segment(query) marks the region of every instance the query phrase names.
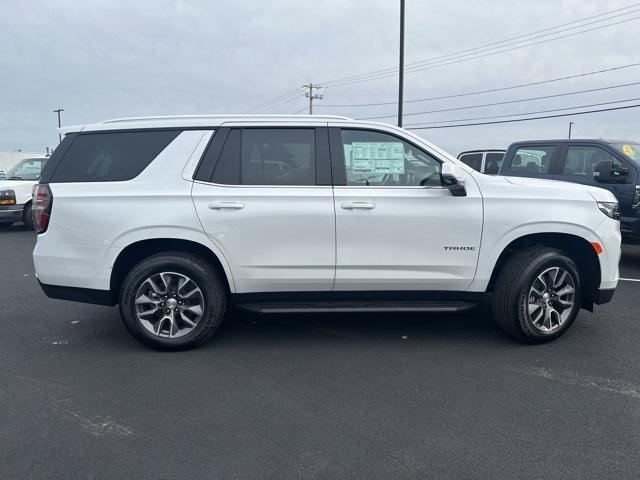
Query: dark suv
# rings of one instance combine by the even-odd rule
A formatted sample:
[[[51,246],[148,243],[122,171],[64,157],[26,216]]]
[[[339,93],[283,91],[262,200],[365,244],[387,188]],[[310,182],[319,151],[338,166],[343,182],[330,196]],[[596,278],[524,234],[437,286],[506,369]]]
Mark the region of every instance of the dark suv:
[[[626,241],[640,241],[640,143],[632,141],[602,140],[590,139],[566,139],[562,140],[544,140],[516,142],[509,146],[498,174],[506,176],[519,176],[568,181],[604,188],[612,192],[620,202],[622,234]]]

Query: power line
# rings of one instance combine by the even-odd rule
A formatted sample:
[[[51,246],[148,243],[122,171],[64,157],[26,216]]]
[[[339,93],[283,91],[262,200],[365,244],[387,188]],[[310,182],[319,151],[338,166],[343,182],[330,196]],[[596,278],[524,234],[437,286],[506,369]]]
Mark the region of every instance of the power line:
[[[626,7],[583,18],[579,20],[551,27],[480,46],[410,63],[405,71],[417,71],[435,63],[441,63],[454,57],[474,55],[473,57],[443,64],[445,65],[487,56],[486,52],[476,52],[480,50],[495,50],[519,43],[529,42],[536,39],[551,35],[555,35],[570,30],[601,22],[605,22],[612,19],[640,11],[640,9],[626,12],[606,18],[576,26],[515,42],[512,41],[520,38],[531,37],[539,33],[558,29],[588,20],[635,7],[640,3],[635,3]],[[350,76],[323,82],[324,85],[336,86],[362,82],[397,75],[398,67],[393,67],[362,74]],[[511,49],[491,53],[494,54],[547,42],[615,25],[639,18],[634,18],[575,32],[568,35],[548,39],[544,41],[521,46]],[[485,53],[484,55],[475,55],[478,53]]]
[[[296,96],[300,94],[299,89],[295,89],[285,93],[271,100],[252,107],[245,110],[245,113],[258,111],[263,109],[268,108],[274,103],[278,103],[284,99]]]
[[[293,113],[293,115],[295,115],[304,111],[308,109],[308,107],[306,104],[305,106],[298,110]]]
[[[300,98],[303,94],[298,90],[296,93],[279,101],[275,103],[271,103],[271,104],[257,110],[250,113],[261,113],[282,106]]]
[[[591,28],[552,38],[513,47],[484,53],[466,58],[449,61],[443,63],[437,62],[433,62],[434,64],[405,69],[405,73],[411,73],[419,71],[426,70],[469,61],[511,51],[542,44],[588,32],[602,29],[640,19],[640,15],[631,18],[612,23]],[[375,75],[366,78],[358,79],[351,81],[347,81],[340,83],[329,83],[329,86],[335,87],[348,85],[386,78],[395,77],[395,73]]]
[[[544,80],[484,90],[467,92],[408,100],[405,100],[405,103],[414,103],[463,97],[481,94],[497,92],[550,83],[583,77],[603,73],[614,71],[627,68],[640,66],[640,62],[604,69],[567,76]],[[397,101],[390,101],[388,102],[367,103],[355,104],[322,104],[323,107],[365,107],[376,106],[395,105]]]
[[[541,116],[525,118],[506,120],[500,120],[484,122],[447,125],[425,126],[414,126],[409,129],[413,130],[436,129],[475,126],[497,124],[511,123],[556,118],[589,114],[636,108],[640,107],[640,104],[633,104],[635,105],[630,105],[600,109],[578,112],[567,113],[552,115]]]
[[[462,110],[502,105],[524,102],[545,99],[555,98],[593,92],[609,90],[619,88],[623,88],[629,86],[639,85],[640,82],[633,82],[603,87],[581,90],[528,98],[504,101],[455,107],[418,112],[407,113],[405,116],[412,116],[428,114]],[[368,120],[388,118],[394,117],[394,115],[383,115],[385,116],[363,117],[357,119],[362,120]]]
[[[580,108],[587,108],[628,102],[640,100],[640,96],[635,98],[610,101],[584,105],[575,106],[541,110],[530,112],[507,114],[470,118],[463,118],[459,119],[424,122],[420,124],[408,124],[407,127],[413,127],[417,125],[425,125],[460,122],[468,121],[489,120],[507,117],[512,117],[548,113],[570,110]]]

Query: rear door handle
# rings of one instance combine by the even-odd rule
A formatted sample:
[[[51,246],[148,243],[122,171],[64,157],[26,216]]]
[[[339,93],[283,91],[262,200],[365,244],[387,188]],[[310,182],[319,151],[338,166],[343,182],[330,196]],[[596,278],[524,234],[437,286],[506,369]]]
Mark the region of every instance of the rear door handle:
[[[352,210],[355,209],[361,209],[368,210],[376,208],[376,204],[372,202],[352,202],[350,203],[342,203],[341,206],[342,209]]]
[[[244,208],[245,204],[237,202],[215,202],[209,204],[209,208],[213,210],[238,210]]]

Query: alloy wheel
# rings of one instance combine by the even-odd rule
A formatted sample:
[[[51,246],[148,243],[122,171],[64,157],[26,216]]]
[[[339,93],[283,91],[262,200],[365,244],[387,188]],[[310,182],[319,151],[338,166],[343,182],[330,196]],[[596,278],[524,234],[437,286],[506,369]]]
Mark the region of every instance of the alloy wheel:
[[[576,283],[572,274],[567,270],[561,267],[552,267],[546,269],[535,278],[529,290],[527,298],[527,315],[533,327],[539,332],[545,334],[550,334],[558,331],[568,319],[573,311],[576,299]]]
[[[154,335],[165,338],[175,338],[183,336],[191,332],[202,318],[205,308],[204,297],[200,288],[194,280],[183,274],[172,272],[162,272],[151,276],[143,281],[137,291],[135,298],[135,310],[138,320],[145,329]]]

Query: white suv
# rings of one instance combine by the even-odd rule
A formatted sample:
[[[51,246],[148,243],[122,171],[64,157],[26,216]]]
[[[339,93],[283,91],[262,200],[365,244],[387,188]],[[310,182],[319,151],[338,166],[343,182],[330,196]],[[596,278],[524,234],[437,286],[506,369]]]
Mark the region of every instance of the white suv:
[[[479,173],[418,136],[397,127],[339,117],[311,116],[186,116],[124,119],[62,129],[67,134],[48,162],[37,190],[34,208],[38,238],[33,261],[44,293],[55,298],[118,306],[130,334],[147,346],[168,350],[185,349],[202,343],[214,334],[230,305],[257,312],[425,312],[466,310],[491,297],[497,322],[506,333],[523,342],[538,343],[556,339],[568,329],[581,309],[610,301],[617,284],[621,242],[617,199],[607,190],[554,181],[490,176]]]

